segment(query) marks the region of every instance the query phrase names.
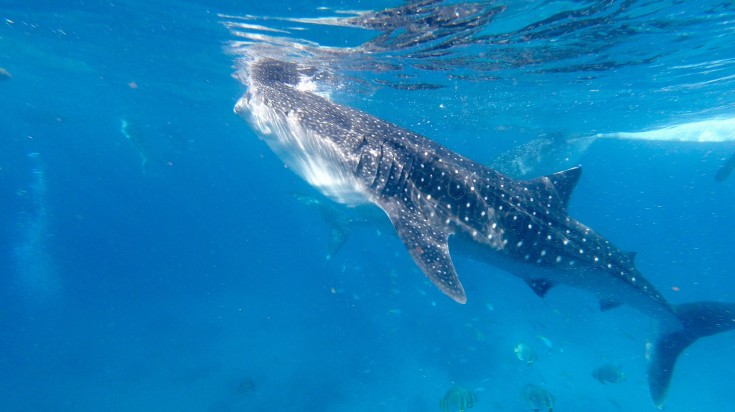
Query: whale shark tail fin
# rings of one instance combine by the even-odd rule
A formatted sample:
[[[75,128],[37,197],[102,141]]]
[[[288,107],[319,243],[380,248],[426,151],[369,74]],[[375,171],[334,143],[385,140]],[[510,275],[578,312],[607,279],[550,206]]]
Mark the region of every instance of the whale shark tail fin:
[[[681,353],[689,346],[700,338],[735,329],[735,303],[707,302],[696,302],[675,306],[674,311],[682,326],[679,330],[662,334],[655,343],[647,343],[648,376],[650,393],[657,407],[662,410],[676,361]]]

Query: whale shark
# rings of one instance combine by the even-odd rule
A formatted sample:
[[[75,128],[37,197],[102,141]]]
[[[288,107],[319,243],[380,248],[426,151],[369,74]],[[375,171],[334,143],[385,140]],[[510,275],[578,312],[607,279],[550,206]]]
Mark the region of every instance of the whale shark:
[[[636,132],[610,132],[578,137],[567,137],[559,133],[548,134],[515,147],[497,157],[491,164],[493,168],[516,178],[540,175],[578,163],[593,143],[603,140],[620,140],[647,141],[665,143],[712,144],[730,144],[735,141],[735,117],[717,118],[678,124]],[[735,167],[734,155],[726,159],[713,178],[719,182],[725,181]]]
[[[314,69],[296,63],[261,57],[247,60],[237,75],[248,89],[235,105],[235,112],[248,121],[253,129],[284,162],[288,167],[329,198],[350,205],[368,204],[376,206],[384,212],[415,263],[439,290],[458,303],[465,303],[467,298],[449,252],[457,251],[500,268],[522,279],[541,298],[559,284],[579,288],[598,296],[603,311],[627,304],[657,321],[659,336],[647,346],[649,392],[657,407],[663,408],[677,357],[699,338],[735,329],[735,303],[697,302],[678,305],[671,304],[636,268],[633,253],[623,251],[592,229],[568,215],[568,203],[582,172],[579,166],[530,180],[516,180],[452,151],[425,137],[359,110],[338,104],[315,92],[311,84]]]
[[[727,118],[716,118],[685,123],[676,124],[650,130],[635,132],[623,132],[601,133],[594,136],[603,139],[641,140],[654,141],[679,142],[706,143],[718,143],[735,141],[735,117]]]

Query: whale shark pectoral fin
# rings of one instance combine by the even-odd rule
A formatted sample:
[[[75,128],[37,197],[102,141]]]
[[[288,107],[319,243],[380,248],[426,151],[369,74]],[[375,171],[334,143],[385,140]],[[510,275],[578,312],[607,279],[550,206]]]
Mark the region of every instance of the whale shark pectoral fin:
[[[330,230],[330,235],[328,241],[328,251],[327,258],[330,259],[335,256],[338,251],[343,247],[349,237],[350,231],[348,227],[341,225],[332,226]]]
[[[546,279],[540,278],[533,278],[535,279],[530,279],[526,281],[526,282],[536,295],[542,298],[547,294],[549,290],[555,286],[556,284]]]
[[[466,304],[466,295],[458,277],[449,252],[448,239],[450,232],[441,225],[426,218],[415,210],[401,207],[399,211],[390,211],[386,210],[396,230],[399,237],[406,247],[416,263],[425,275],[444,293],[459,303]]]
[[[722,182],[726,180],[735,169],[735,153],[730,156],[720,168],[717,172],[714,179],[718,182]]]

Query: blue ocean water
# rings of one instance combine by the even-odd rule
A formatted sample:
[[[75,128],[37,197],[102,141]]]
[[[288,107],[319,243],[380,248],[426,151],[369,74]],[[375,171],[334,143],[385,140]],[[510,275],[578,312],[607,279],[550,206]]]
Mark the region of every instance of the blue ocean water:
[[[241,1],[0,1],[0,229],[0,395],[4,411],[258,411],[435,411],[448,389],[459,385],[475,393],[474,411],[527,411],[526,384],[537,384],[553,394],[557,411],[655,411],[647,389],[645,343],[653,334],[651,320],[627,307],[601,313],[591,294],[560,286],[542,300],[516,277],[460,256],[454,258],[469,300],[460,306],[443,295],[419,272],[399,240],[381,226],[356,226],[341,249],[329,257],[330,222],[295,194],[327,201],[289,170],[231,109],[246,89],[235,77],[243,50],[260,50],[306,60],[327,70],[326,84],[333,99],[411,129],[477,161],[490,164],[503,153],[542,136],[580,137],[658,130],[661,140],[599,138],[575,159],[585,168],[569,212],[625,250],[637,251],[636,266],[673,304],[703,300],[735,302],[732,259],[735,228],[735,175],[718,183],[713,177],[735,151],[734,128],[716,127],[714,122],[735,118],[735,10],[731,2],[597,1],[419,2],[405,8],[400,1],[295,1],[270,4]],[[735,335],[728,333],[697,341],[678,361],[667,402],[668,411],[728,410],[735,401],[729,384],[735,376]],[[603,385],[591,376],[601,365],[614,365],[626,375],[623,382]],[[667,126],[695,123],[703,143],[669,130]],[[522,343],[533,348],[537,358],[530,366],[513,352]],[[336,205],[332,215],[353,212]]]

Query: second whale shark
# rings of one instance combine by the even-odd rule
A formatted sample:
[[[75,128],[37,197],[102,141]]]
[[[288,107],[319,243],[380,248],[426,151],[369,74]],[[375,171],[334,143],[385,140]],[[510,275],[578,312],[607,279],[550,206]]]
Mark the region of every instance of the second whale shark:
[[[633,254],[624,252],[593,230],[568,215],[567,205],[581,173],[579,167],[530,180],[515,180],[460,155],[424,137],[361,111],[337,104],[313,92],[306,86],[313,69],[266,57],[249,60],[239,76],[248,91],[236,104],[235,111],[248,120],[254,129],[289,167],[324,194],[339,202],[351,204],[369,203],[383,210],[418,267],[444,293],[459,303],[465,303],[467,298],[452,261],[449,242],[452,238],[452,249],[501,268],[523,279],[540,298],[557,285],[563,284],[587,290],[599,298],[603,310],[627,304],[658,321],[660,336],[648,349],[648,378],[651,395],[658,408],[663,407],[676,360],[682,351],[699,338],[735,328],[735,303],[699,302],[680,305],[671,305],[635,267]]]

